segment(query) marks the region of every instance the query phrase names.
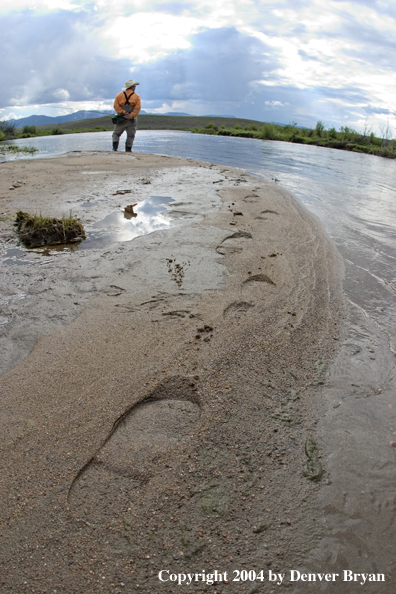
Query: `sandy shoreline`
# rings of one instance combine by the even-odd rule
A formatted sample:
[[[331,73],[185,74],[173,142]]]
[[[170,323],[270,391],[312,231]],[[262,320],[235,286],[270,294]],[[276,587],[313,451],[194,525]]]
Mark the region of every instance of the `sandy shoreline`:
[[[160,194],[176,199],[169,209],[173,227],[128,241],[72,253],[21,255],[35,263],[4,266],[2,345],[6,355],[1,383],[2,486],[2,555],[4,563],[0,580],[3,592],[171,592],[178,587],[158,582],[158,571],[166,568],[173,572],[245,569],[284,571],[297,568],[324,531],[315,502],[318,489],[326,489],[326,472],[319,484],[304,476],[306,439],[315,436],[315,425],[323,413],[320,381],[326,365],[335,353],[342,315],[341,268],[339,258],[318,224],[287,192],[275,185],[232,168],[161,156],[98,153],[2,164],[1,200],[3,252],[14,247],[9,219],[19,208],[60,215],[71,208],[88,226],[119,206]],[[239,592],[242,584],[208,586],[198,583],[185,588],[189,591]],[[245,591],[270,592],[271,586],[265,581],[255,589]],[[112,195],[125,187],[133,190],[127,196]],[[88,197],[96,206],[84,207]],[[20,188],[8,189],[20,179]]]

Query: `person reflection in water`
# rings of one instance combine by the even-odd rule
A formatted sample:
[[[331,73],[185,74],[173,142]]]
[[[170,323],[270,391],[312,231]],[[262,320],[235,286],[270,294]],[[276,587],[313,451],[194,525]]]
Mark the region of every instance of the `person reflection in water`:
[[[115,124],[115,126],[112,138],[113,144],[113,151],[117,151],[120,137],[125,130],[127,134],[125,148],[125,152],[132,152],[132,148],[137,128],[137,116],[141,108],[141,100],[139,95],[135,92],[136,86],[140,84],[140,83],[133,80],[128,80],[123,87],[123,91],[117,94],[114,103],[114,108],[117,113],[124,115],[125,120],[119,123]]]
[[[124,218],[129,219],[137,217],[137,213],[134,212],[133,208],[138,205],[137,204],[136,202],[135,204],[126,206],[124,210]]]

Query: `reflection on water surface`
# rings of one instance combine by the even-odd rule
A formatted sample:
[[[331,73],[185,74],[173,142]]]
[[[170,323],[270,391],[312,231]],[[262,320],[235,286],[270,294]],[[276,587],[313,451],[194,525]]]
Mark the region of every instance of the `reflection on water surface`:
[[[129,241],[139,236],[144,235],[171,227],[171,219],[164,215],[168,210],[166,206],[175,200],[171,197],[167,196],[152,196],[133,207],[134,213],[130,213],[120,210],[114,211],[92,225],[92,231],[88,231],[86,240],[80,244],[79,249],[87,249],[99,247],[115,242],[120,242]]]
[[[92,224],[86,231],[87,239],[79,243],[56,245],[28,249],[23,247],[11,248],[2,256],[2,263],[6,265],[26,265],[39,262],[30,260],[25,258],[28,253],[36,253],[46,256],[51,256],[58,252],[100,248],[113,243],[129,241],[139,236],[150,234],[155,231],[167,229],[172,226],[171,218],[168,214],[168,205],[175,201],[171,196],[165,196],[154,195],[135,205],[132,213],[121,210],[114,211],[107,215],[103,219]],[[94,202],[83,205],[95,206]]]

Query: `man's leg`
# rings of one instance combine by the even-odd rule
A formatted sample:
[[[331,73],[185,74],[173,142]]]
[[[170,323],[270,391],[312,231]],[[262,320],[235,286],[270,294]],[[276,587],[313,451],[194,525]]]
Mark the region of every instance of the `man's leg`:
[[[113,151],[117,151],[119,143],[119,139],[121,135],[122,135],[126,128],[129,123],[129,121],[125,121],[115,125],[112,137],[113,147]]]
[[[136,118],[132,118],[134,119],[129,120],[128,125],[126,128],[127,135],[125,149],[126,152],[132,152],[132,148],[136,132],[137,125],[137,121]]]

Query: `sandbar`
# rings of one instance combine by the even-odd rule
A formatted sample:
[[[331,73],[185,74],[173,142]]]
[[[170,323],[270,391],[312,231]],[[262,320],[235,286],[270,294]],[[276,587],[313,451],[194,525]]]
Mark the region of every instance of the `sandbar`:
[[[232,579],[234,570],[285,571],[298,568],[323,533],[316,498],[319,489],[326,489],[326,468],[321,461],[315,426],[326,408],[321,396],[324,372],[336,352],[344,314],[341,286],[342,265],[338,254],[315,217],[279,185],[231,167],[157,155],[97,152],[68,154],[50,159],[29,159],[1,164],[0,194],[2,267],[1,343],[3,352],[1,384],[1,583],[1,592],[91,593],[180,591],[177,584],[159,581],[158,572],[227,572]],[[73,211],[95,239],[95,223],[131,203],[142,204],[153,196],[167,197],[169,204],[158,229],[130,239],[123,237],[66,250],[25,250],[18,245],[12,221],[18,209],[56,216]],[[240,592],[244,584],[233,582],[210,587],[201,581],[184,588],[188,591]],[[246,591],[256,592],[261,583],[246,583]]]

